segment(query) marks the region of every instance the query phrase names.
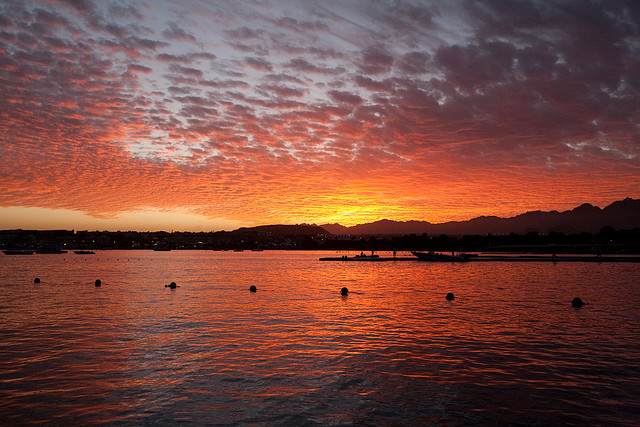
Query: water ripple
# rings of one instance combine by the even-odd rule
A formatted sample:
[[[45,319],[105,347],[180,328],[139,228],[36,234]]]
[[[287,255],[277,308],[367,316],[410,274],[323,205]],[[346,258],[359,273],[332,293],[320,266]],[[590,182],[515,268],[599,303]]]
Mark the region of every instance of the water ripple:
[[[180,251],[166,254],[102,252],[79,267],[52,257],[2,258],[0,290],[5,298],[0,307],[0,410],[7,424],[53,423],[275,425],[504,424],[508,425],[575,424],[630,425],[639,424],[640,398],[628,391],[640,389],[639,267],[626,265],[474,264],[455,266],[421,263],[317,263],[317,254],[263,252],[246,261],[241,254]],[[581,310],[571,309],[569,302],[577,294],[590,303]],[[347,283],[352,293],[342,298],[338,290]],[[170,280],[181,284],[173,291],[163,286]],[[443,296],[453,290],[457,300],[447,302]],[[104,286],[95,289],[92,282],[100,276]],[[30,271],[44,279],[33,285]],[[259,292],[248,293],[248,286],[255,283]]]

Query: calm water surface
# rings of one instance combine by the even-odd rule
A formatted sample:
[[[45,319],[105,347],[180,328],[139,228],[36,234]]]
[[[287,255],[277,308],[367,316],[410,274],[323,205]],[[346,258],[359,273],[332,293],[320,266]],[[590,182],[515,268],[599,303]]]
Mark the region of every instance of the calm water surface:
[[[0,256],[0,424],[110,424],[347,425],[496,425],[639,425],[640,417],[640,264],[552,263],[473,263],[461,264],[406,262],[361,263],[319,262],[318,257],[334,254],[308,252],[114,251],[85,255],[64,255]],[[569,301],[577,295],[590,304],[580,309],[572,308]],[[351,291],[347,298],[339,294],[343,285]],[[178,289],[164,288],[171,280],[178,283]],[[457,298],[450,302],[443,297],[453,291]],[[257,285],[257,293],[248,292],[249,285]]]

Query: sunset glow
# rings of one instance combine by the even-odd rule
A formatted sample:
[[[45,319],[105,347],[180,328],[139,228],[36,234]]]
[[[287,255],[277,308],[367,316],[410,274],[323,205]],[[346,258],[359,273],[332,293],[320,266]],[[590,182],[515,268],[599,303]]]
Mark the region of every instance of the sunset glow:
[[[348,226],[382,219],[442,222],[486,215],[511,216],[530,210],[565,210],[587,202],[603,207],[616,200],[640,197],[640,9],[636,2],[364,1],[327,2],[295,1],[228,2],[224,1],[8,1],[0,3],[0,228],[40,228],[209,231],[264,224],[337,223]]]

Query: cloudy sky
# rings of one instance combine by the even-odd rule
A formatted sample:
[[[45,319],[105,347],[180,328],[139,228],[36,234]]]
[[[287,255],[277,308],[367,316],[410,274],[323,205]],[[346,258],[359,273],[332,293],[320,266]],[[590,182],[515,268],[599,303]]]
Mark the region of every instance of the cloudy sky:
[[[636,1],[450,1],[299,1],[216,1],[212,0],[150,1],[5,1],[0,2],[0,228],[220,230],[261,224],[328,223],[351,225],[383,219],[441,222],[485,215],[510,216],[530,210],[565,210],[587,202],[603,207],[626,197],[640,198],[640,4]]]

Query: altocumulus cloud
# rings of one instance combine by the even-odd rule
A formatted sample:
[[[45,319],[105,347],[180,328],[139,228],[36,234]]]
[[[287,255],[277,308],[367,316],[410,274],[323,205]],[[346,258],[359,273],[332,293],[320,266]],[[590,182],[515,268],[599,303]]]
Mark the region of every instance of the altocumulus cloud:
[[[636,1],[555,1],[349,2],[324,5],[305,0],[288,7],[276,4],[184,1],[179,12],[168,2],[85,2],[10,1],[0,4],[0,152],[0,205],[72,209],[104,218],[142,209],[177,210],[253,223],[341,221],[347,223],[379,218],[443,220],[467,218],[478,214],[512,214],[528,209],[558,209],[585,202],[605,204],[622,197],[640,195],[640,127],[640,8]]]

